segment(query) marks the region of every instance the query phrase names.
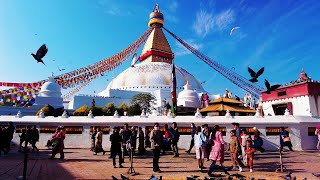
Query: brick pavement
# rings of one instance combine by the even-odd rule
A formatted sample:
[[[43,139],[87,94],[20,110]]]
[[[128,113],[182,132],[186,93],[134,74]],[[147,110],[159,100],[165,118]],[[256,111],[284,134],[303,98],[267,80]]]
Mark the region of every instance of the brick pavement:
[[[112,159],[109,159],[109,153],[103,156],[102,154],[94,156],[92,152],[87,149],[66,149],[65,160],[49,160],[50,150],[42,149],[39,153],[29,153],[28,169],[27,174],[30,179],[43,179],[47,180],[56,179],[111,179],[112,175],[120,179],[120,174],[123,174],[131,179],[149,179],[151,175],[160,176],[164,179],[186,179],[186,176],[195,175],[199,175],[199,179],[205,179],[206,173],[198,172],[194,153],[188,155],[181,150],[179,158],[172,158],[172,154],[161,156],[160,161],[160,167],[163,172],[157,173],[152,173],[152,154],[149,150],[145,156],[135,156],[134,163],[134,170],[140,174],[133,176],[126,173],[130,165],[127,158],[124,164],[125,168],[113,168]],[[320,165],[319,167],[320,153],[317,151],[303,151],[299,152],[288,152],[284,153],[284,158],[285,166],[292,172],[292,176],[296,176],[299,180],[305,178],[309,179],[318,179],[311,173],[320,173]],[[277,152],[266,152],[262,154],[257,152],[257,158],[254,162],[254,172],[250,173],[247,168],[244,168],[245,172],[240,173],[250,179],[252,176],[256,179],[282,179],[278,177],[285,173],[277,173],[274,171],[278,168],[279,157]],[[23,168],[23,153],[18,153],[15,148],[8,155],[0,157],[0,179],[14,179],[22,174]],[[230,157],[227,152],[225,166],[231,166]],[[209,162],[205,162],[205,166],[209,167]],[[230,171],[230,173],[239,173],[235,171]],[[215,176],[221,172],[214,172]],[[227,179],[226,175],[221,178]]]

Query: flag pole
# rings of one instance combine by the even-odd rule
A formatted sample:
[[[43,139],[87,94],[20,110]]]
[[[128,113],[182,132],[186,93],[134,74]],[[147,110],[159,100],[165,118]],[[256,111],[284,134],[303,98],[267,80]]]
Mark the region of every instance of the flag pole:
[[[177,104],[176,89],[176,79],[175,66],[173,62],[172,64],[172,75],[171,82],[172,80],[171,84],[172,82],[171,90],[171,94],[172,102],[171,111],[174,117],[175,116],[177,115]]]

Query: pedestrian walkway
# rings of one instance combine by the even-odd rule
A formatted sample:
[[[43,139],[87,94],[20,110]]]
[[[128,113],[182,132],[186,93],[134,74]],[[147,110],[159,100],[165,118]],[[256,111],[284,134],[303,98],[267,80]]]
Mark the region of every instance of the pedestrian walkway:
[[[126,173],[130,165],[128,159],[125,159],[124,168],[114,168],[112,164],[112,159],[109,159],[109,154],[94,156],[92,152],[87,149],[65,149],[65,160],[59,160],[59,154],[56,160],[49,160],[51,151],[46,149],[41,149],[39,153],[29,153],[28,169],[27,176],[31,179],[43,179],[47,180],[56,179],[111,179],[111,175],[120,179],[120,173],[132,179],[149,179],[151,175],[160,176],[164,179],[186,179],[187,176],[196,175],[201,176],[197,179],[202,179],[209,176],[205,173],[198,172],[194,153],[187,154],[181,149],[179,158],[172,158],[172,154],[161,156],[160,161],[160,167],[163,172],[155,174],[152,170],[152,155],[149,150],[145,156],[134,157],[134,170],[140,174],[133,176]],[[295,176],[299,179],[307,178],[308,179],[318,179],[311,173],[320,173],[319,163],[320,155],[318,151],[306,151],[302,152],[285,152],[283,160],[287,169]],[[249,169],[244,168],[244,172],[240,173],[235,171],[230,171],[231,174],[239,173],[249,178],[253,177],[256,179],[281,179],[280,176],[286,173],[277,173],[274,171],[278,168],[279,160],[278,152],[267,152],[262,154],[258,154],[254,162],[254,172],[250,174]],[[14,179],[23,174],[23,153],[18,153],[15,148],[8,155],[0,157],[0,179]],[[229,153],[227,155],[225,165],[229,166],[231,165]],[[209,162],[205,161],[205,167],[209,167]],[[225,174],[221,172],[215,172],[214,175]],[[227,176],[222,176],[223,179],[227,179]]]

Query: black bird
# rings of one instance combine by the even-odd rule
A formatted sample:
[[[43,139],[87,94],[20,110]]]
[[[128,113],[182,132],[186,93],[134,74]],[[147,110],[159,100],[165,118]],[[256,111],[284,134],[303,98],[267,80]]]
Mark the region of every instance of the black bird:
[[[270,82],[269,84],[268,80],[265,79],[265,85],[267,89],[266,93],[268,94],[272,93],[270,92],[273,91],[280,87],[282,85],[277,84],[272,86],[270,86]]]
[[[61,69],[58,67],[59,72],[60,71],[64,71],[66,69],[63,69],[65,68]]]
[[[313,176],[318,177],[320,178],[320,173],[312,173]]]
[[[248,68],[248,72],[249,72],[252,79],[248,80],[253,83],[258,82],[258,79],[257,79],[264,71],[264,67],[261,68],[257,73],[254,71],[249,67]]]
[[[112,180],[120,180],[114,176],[112,176]]]
[[[242,179],[244,178],[247,177],[241,174],[235,173],[237,174],[233,174],[229,175],[228,179],[232,178],[231,179],[233,178],[231,177],[237,177],[235,178]]]
[[[128,180],[130,179],[122,174],[121,175],[121,179],[124,180]]]
[[[45,64],[42,59],[46,54],[47,54],[48,50],[45,44],[43,44],[38,50],[36,54],[36,55],[32,53],[31,55],[32,55],[37,62],[38,63],[40,62],[44,64],[45,66]]]

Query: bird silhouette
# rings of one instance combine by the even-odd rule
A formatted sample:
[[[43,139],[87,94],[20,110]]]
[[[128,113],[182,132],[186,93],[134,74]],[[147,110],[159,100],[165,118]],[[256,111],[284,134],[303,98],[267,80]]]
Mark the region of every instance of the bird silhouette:
[[[61,70],[58,66],[58,70],[60,71],[64,71],[66,69],[62,68]]]
[[[112,175],[111,178],[112,176],[112,180],[119,180],[119,179]]]
[[[124,180],[128,180],[130,179],[122,174],[121,175],[121,179]]]
[[[241,27],[235,27],[233,28],[232,28],[230,32],[230,36],[238,29]]]
[[[231,178],[235,177],[239,179],[242,179],[246,177],[247,176],[245,176],[241,174],[235,173],[237,174],[233,174],[229,175],[228,179],[233,179]]]
[[[137,59],[137,55],[136,52],[133,56],[131,63],[131,67],[134,67],[135,63],[136,65]]]
[[[264,67],[261,68],[257,73],[250,68],[249,66],[248,68],[248,72],[249,72],[252,79],[249,80],[249,81],[254,83],[259,81],[258,80],[257,78],[264,72]]]
[[[266,93],[268,94],[272,93],[270,92],[273,91],[280,87],[282,85],[277,84],[272,86],[270,86],[270,82],[269,84],[268,80],[265,79],[265,85],[267,89]]]
[[[312,173],[313,176],[320,178],[320,173]]]
[[[33,54],[31,54],[33,57],[37,62],[38,63],[40,62],[44,64],[45,66],[45,64],[42,59],[46,54],[47,54],[48,50],[45,44],[43,44],[38,50],[36,54],[31,53]]]

